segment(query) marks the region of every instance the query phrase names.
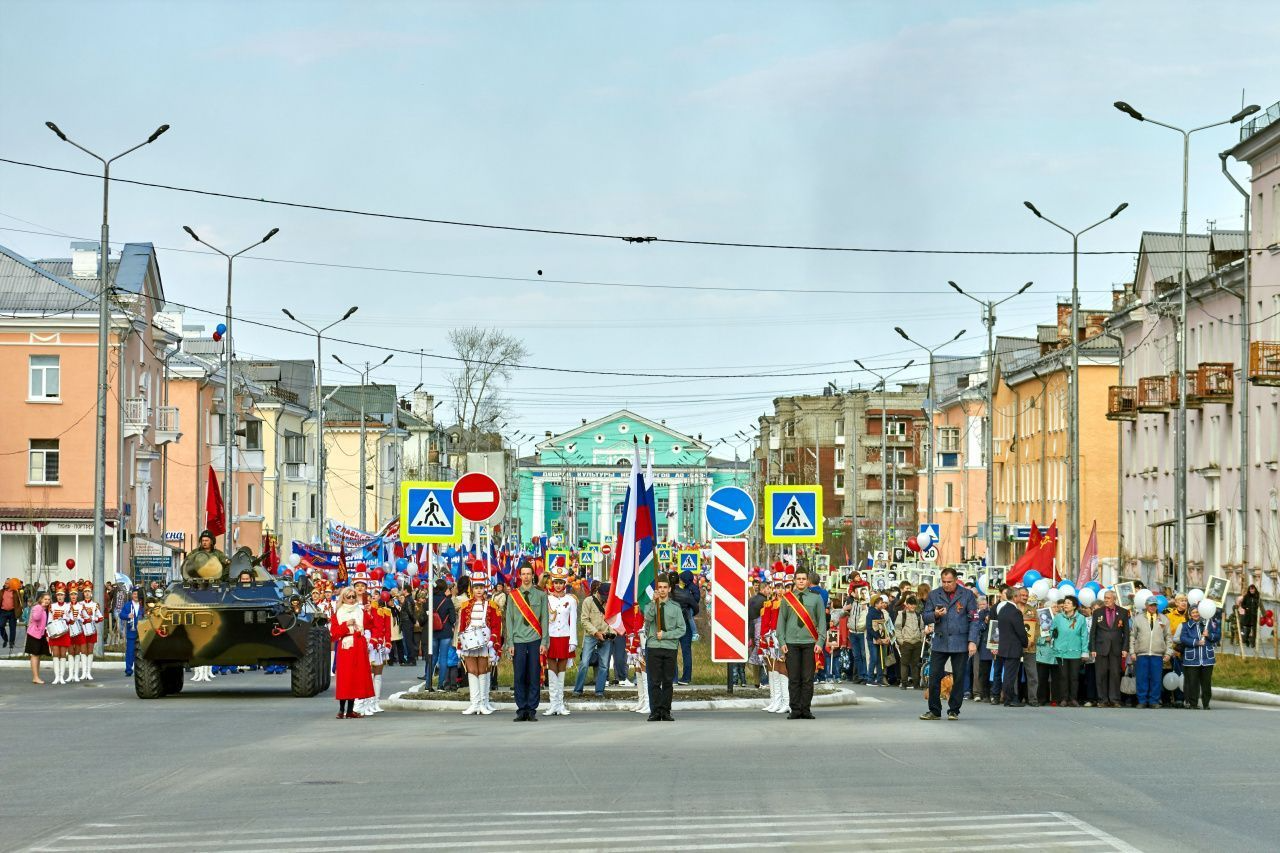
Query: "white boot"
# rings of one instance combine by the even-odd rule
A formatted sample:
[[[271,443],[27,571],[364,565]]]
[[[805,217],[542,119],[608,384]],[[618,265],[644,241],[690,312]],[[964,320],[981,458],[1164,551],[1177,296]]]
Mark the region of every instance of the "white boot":
[[[85,662],[85,677],[90,681],[94,681],[92,670],[93,662],[94,658],[92,654],[88,654],[84,656]]]
[[[470,698],[470,705],[462,711],[462,715],[474,715],[480,713],[480,680],[479,676],[468,673],[468,682]]]
[[[374,691],[374,695],[370,701],[370,705],[371,713],[380,713],[384,711],[380,706],[380,695],[383,677],[381,674],[373,675]]]
[[[570,712],[565,703],[565,688],[566,672],[553,673],[554,679],[556,713],[561,716],[569,716]]]
[[[768,686],[769,686],[770,696],[768,703],[761,709],[765,712],[771,713],[775,711],[777,706],[779,696],[778,687],[778,682],[776,673],[770,672]]]
[[[62,676],[62,659],[58,657],[53,657],[52,661],[54,677],[51,684],[57,685],[63,683]]]
[[[790,712],[789,697],[789,677],[785,675],[775,673],[771,680],[776,679],[779,683],[779,699],[773,713],[781,714]]]
[[[478,676],[479,694],[479,703],[478,707],[480,715],[488,715],[494,713],[494,709],[490,702],[490,692],[492,676],[492,670],[482,675]]]
[[[649,713],[650,710],[647,678],[643,677],[644,673],[637,673],[637,701],[635,706],[632,710],[637,713]]]

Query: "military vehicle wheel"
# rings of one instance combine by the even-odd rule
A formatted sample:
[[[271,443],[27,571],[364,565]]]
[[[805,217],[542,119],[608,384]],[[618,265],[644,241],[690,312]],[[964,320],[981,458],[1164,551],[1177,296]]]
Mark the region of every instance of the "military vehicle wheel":
[[[161,668],[155,663],[139,657],[135,662],[134,672],[135,692],[139,699],[159,699],[165,695],[164,685]]]
[[[321,626],[312,626],[308,639],[307,648],[303,656],[294,661],[291,668],[291,690],[295,697],[313,697],[319,693],[323,682],[323,668],[327,666],[328,662],[324,655],[324,648],[328,638],[328,632]]]
[[[161,671],[161,680],[165,695],[175,695],[182,692],[184,681],[184,668],[180,665],[167,667]]]
[[[320,646],[319,663],[315,670],[319,680],[317,693],[324,693],[330,688],[331,678],[331,652],[332,642],[329,636],[327,628],[324,628],[322,641]]]

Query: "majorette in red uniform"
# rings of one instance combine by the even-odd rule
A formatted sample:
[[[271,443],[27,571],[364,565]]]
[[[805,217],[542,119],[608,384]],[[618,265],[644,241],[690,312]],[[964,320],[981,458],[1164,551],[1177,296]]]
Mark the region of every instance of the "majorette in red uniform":
[[[86,580],[81,582],[81,592],[82,600],[79,613],[82,630],[81,645],[81,677],[93,682],[92,667],[99,626],[105,620],[102,610],[93,597],[93,584]]]
[[[769,670],[770,700],[762,710],[774,713],[789,713],[788,679],[785,668],[785,661],[781,655],[776,633],[782,592],[788,588],[793,579],[794,567],[789,572],[786,563],[774,563],[774,576],[769,600],[762,606],[760,632],[761,654],[768,662]]]
[[[568,662],[574,658],[577,641],[577,599],[566,590],[572,576],[568,568],[561,564],[552,567],[547,599],[549,643],[547,653],[547,675],[550,704],[548,716],[558,715],[567,716],[571,714],[564,703],[565,676]]]
[[[53,662],[55,678],[52,684],[64,684],[69,681],[70,671],[68,656],[72,643],[69,628],[72,617],[72,608],[66,599],[66,583],[59,581],[54,583],[54,598],[49,610],[48,621],[50,627],[46,634]],[[55,625],[61,625],[61,634],[54,631]]]
[[[365,615],[366,636],[369,644],[370,664],[373,682],[373,696],[367,700],[357,710],[366,716],[382,712],[379,702],[383,668],[389,657],[391,642],[391,613],[377,598],[366,593],[361,587],[367,588],[363,581],[356,581],[357,591],[366,602]]]
[[[502,647],[502,615],[488,597],[489,572],[482,562],[475,561],[470,568],[471,596],[459,609],[457,615],[458,620],[454,643],[468,677],[470,704],[462,713],[468,715],[493,713],[494,709],[490,701],[491,669],[496,665],[499,651]]]
[[[643,613],[640,607],[634,606],[622,614],[622,621],[625,634],[625,646],[628,665],[634,667],[637,690],[637,701],[632,711],[649,714],[650,710],[644,654],[645,634]]]
[[[330,632],[333,640],[336,663],[335,674],[335,696],[340,703],[338,718],[354,718],[362,716],[354,711],[354,701],[368,698],[373,695],[373,683],[369,660],[368,644],[365,637],[364,608],[359,604],[356,589],[348,587],[340,593],[339,604],[330,623]]]

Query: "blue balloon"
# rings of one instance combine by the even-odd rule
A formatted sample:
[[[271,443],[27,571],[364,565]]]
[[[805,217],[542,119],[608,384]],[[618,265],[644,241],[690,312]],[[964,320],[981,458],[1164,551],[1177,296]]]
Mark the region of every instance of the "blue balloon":
[[[1096,594],[1100,596],[1103,588],[1097,581],[1091,581],[1084,586],[1093,590]]]
[[[216,328],[216,332],[220,335],[225,335],[227,330],[226,324],[218,324]]]
[[[1056,587],[1060,589],[1066,586],[1075,586],[1070,580],[1063,579],[1056,584]]]
[[[397,581],[394,575],[388,574],[383,577],[382,587],[386,590],[393,590],[397,588]]]
[[[408,570],[409,562],[407,558],[402,557],[397,559],[395,564],[397,572],[404,572]]]
[[[1022,583],[1024,587],[1029,587],[1042,578],[1042,574],[1035,570],[1028,570],[1023,577]]]
[[[1158,595],[1156,598],[1159,612],[1164,612],[1168,607],[1169,602],[1166,596],[1162,595]]]

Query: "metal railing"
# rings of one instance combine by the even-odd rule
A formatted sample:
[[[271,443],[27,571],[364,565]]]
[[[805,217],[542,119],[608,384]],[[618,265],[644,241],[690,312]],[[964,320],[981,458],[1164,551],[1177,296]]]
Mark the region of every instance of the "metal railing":
[[[1109,420],[1135,420],[1138,407],[1138,388],[1134,386],[1110,386],[1108,393],[1108,406],[1106,416]]]
[[[1249,380],[1253,385],[1280,386],[1280,341],[1255,341],[1250,343]]]
[[[124,406],[124,422],[126,427],[135,428],[145,428],[148,424],[148,408],[144,398],[126,398]]]
[[[170,406],[161,406],[156,408],[156,430],[162,432],[180,432],[180,411],[178,407]]]
[[[1267,110],[1250,121],[1241,123],[1239,139],[1242,142],[1280,120],[1280,101],[1270,106]]]

